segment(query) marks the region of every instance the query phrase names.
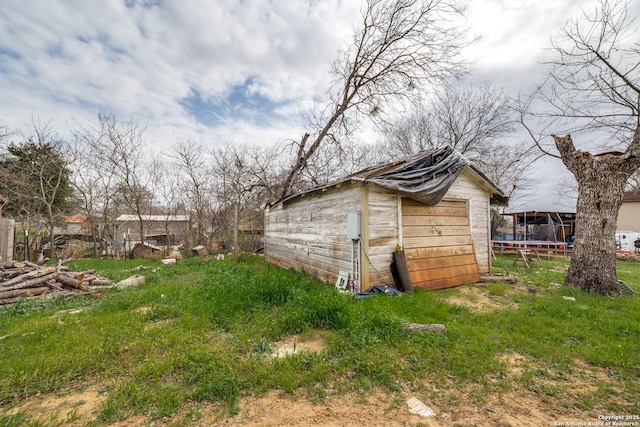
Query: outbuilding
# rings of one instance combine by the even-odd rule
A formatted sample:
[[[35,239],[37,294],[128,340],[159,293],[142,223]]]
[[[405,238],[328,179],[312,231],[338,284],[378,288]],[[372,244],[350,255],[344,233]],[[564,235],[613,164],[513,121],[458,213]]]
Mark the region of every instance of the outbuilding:
[[[637,191],[628,191],[624,192],[617,220],[617,230],[622,230],[636,232],[640,232],[640,191],[636,190]]]
[[[491,272],[490,239],[490,203],[505,203],[504,193],[464,157],[451,147],[428,151],[384,165],[368,168],[327,185],[319,186],[285,198],[268,207],[265,214],[265,258],[274,265],[305,271],[325,281],[334,282],[346,278],[356,291],[365,290],[376,284],[394,283],[390,267],[394,252],[402,250],[413,286],[428,289],[445,288],[478,281],[481,275]]]

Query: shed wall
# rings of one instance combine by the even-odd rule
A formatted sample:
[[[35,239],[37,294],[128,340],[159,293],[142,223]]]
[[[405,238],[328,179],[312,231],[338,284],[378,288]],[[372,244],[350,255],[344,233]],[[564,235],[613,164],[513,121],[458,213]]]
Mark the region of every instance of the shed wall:
[[[402,199],[403,246],[409,272],[413,286],[428,289],[436,289],[457,286],[470,282],[477,282],[479,278],[479,271],[469,224],[468,200],[458,200],[450,199],[442,200],[434,206],[429,206],[410,199]]]
[[[265,214],[265,257],[268,262],[286,268],[292,267],[302,270],[328,282],[335,282],[340,270],[351,271],[352,242],[346,235],[348,212],[363,211],[363,229],[366,233],[362,240],[363,252],[361,256],[363,289],[373,285],[392,281],[390,270],[392,255],[401,238],[401,203],[398,195],[375,185],[362,186],[358,181],[304,195],[268,208]],[[489,194],[464,170],[444,198],[462,200],[468,204],[471,235],[480,274],[490,273],[490,261]]]
[[[362,265],[368,265],[369,282],[364,284],[363,288],[386,283],[393,283],[390,268],[393,253],[399,243],[398,201],[399,196],[375,185],[367,186],[369,192],[368,201],[369,214],[368,238],[367,263]]]
[[[477,263],[481,274],[489,273],[491,268],[489,248],[490,244],[490,229],[489,208],[490,198],[489,194],[480,187],[470,176],[465,169],[446,193],[445,198],[460,199],[467,200],[469,205],[469,218],[473,242],[475,250]]]
[[[361,211],[361,184],[343,184],[340,188],[331,188],[324,192],[312,193],[285,203],[268,208],[265,214],[265,257],[269,263],[286,268],[293,267],[298,270],[302,270],[326,281],[335,282],[340,270],[351,271],[351,260],[352,242],[347,237],[347,213]]]

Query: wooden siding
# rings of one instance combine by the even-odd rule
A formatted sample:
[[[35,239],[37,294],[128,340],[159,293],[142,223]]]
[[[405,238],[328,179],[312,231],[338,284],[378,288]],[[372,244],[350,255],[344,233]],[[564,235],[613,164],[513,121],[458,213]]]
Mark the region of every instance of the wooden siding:
[[[368,267],[369,281],[363,284],[363,290],[377,284],[394,283],[391,275],[390,266],[392,259],[392,254],[399,243],[398,220],[398,198],[396,194],[374,185],[368,185],[368,193],[368,222],[368,250],[367,254],[370,261]]]
[[[464,207],[443,203],[433,207],[421,206],[418,210],[426,208],[429,215],[402,215],[400,196],[375,185],[364,186],[358,182],[345,183],[300,196],[281,204],[268,208],[265,214],[265,257],[270,263],[287,268],[292,267],[310,273],[323,280],[334,283],[340,270],[351,271],[352,241],[346,237],[347,217],[348,212],[362,211],[363,249],[361,256],[363,289],[373,285],[392,281],[389,267],[393,252],[398,244],[419,258],[442,258],[442,267],[448,267],[452,260],[462,265],[470,263],[471,256],[475,256],[477,270],[482,274],[490,271],[489,195],[476,181],[473,174],[463,172],[447,192],[443,202],[455,199],[464,201]],[[477,279],[477,272],[464,273],[470,281]],[[425,236],[414,230],[414,226],[424,229]],[[420,240],[427,236],[431,238],[427,246]],[[439,278],[440,282],[433,284],[444,283],[445,278]],[[414,263],[410,268],[419,269]],[[413,206],[407,206],[409,213]]]
[[[469,212],[468,218],[478,266],[480,274],[488,274],[491,270],[490,243],[490,216],[489,211],[490,195],[478,185],[469,172],[465,168],[445,195],[445,199],[456,199],[467,200]]]
[[[304,271],[326,281],[334,283],[340,270],[351,272],[351,260],[352,242],[346,236],[348,212],[361,211],[361,184],[354,184],[344,184],[338,188],[331,188],[324,192],[313,193],[267,209],[265,216],[265,256],[268,262],[286,268],[292,267],[298,270]]]
[[[467,211],[467,200],[443,200],[435,206],[427,206],[421,203],[408,199],[402,199],[402,223],[403,245],[409,271],[413,286],[428,289],[435,289],[455,286],[479,280],[479,273]],[[450,218],[455,218],[455,225],[450,225]],[[419,223],[428,222],[428,226]],[[425,218],[431,218],[426,222]]]
[[[14,245],[14,241],[15,223],[13,219],[0,218],[0,261],[9,261],[13,260]]]

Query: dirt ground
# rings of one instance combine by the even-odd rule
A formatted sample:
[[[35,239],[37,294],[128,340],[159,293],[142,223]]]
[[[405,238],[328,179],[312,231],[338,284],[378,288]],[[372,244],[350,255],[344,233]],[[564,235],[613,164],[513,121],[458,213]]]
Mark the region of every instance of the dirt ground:
[[[303,426],[308,425],[332,427],[345,426],[413,426],[434,427],[457,426],[492,426],[533,427],[552,426],[571,421],[578,423],[597,422],[596,418],[573,411],[558,408],[552,403],[543,401],[531,393],[514,391],[497,396],[490,396],[484,406],[480,407],[470,403],[468,397],[461,395],[456,405],[444,409],[423,401],[437,415],[427,418],[410,413],[406,402],[410,396],[399,396],[381,392],[369,392],[364,396],[348,395],[328,397],[324,403],[315,403],[304,397],[292,396],[276,391],[272,391],[263,396],[246,398],[239,403],[240,413],[230,418],[218,405],[202,405],[197,408],[184,408],[171,420],[150,420],[142,416],[134,416],[113,426],[228,426],[266,427],[271,426]],[[102,386],[94,385],[81,392],[33,399],[20,407],[29,414],[47,414],[42,420],[54,419],[62,422],[64,426],[79,427],[95,419],[107,396]]]
[[[277,391],[271,391],[265,395],[245,398],[239,402],[240,413],[231,417],[218,405],[211,404],[185,407],[170,420],[151,420],[142,416],[135,416],[112,426],[248,426],[255,427],[278,426],[419,426],[430,427],[463,426],[540,427],[563,425],[586,425],[599,422],[596,415],[583,413],[578,410],[559,406],[550,398],[543,399],[514,382],[509,392],[488,396],[483,406],[475,404],[471,394],[454,388],[456,396],[450,397],[445,407],[440,407],[423,396],[372,391],[357,395],[330,395],[320,403],[312,401],[308,396],[287,394]],[[61,421],[63,426],[80,427],[95,419],[107,398],[109,387],[105,384],[90,384],[78,392],[78,388],[54,395],[37,397],[26,401],[13,411],[22,410],[31,416],[42,414],[39,418],[43,423]],[[561,393],[575,394],[597,391],[596,383],[612,382],[605,371],[577,360],[571,381],[562,378],[562,372],[555,375],[547,366],[532,366],[532,361],[520,354],[505,354],[502,358],[509,378],[514,379],[520,376],[525,369],[543,369],[550,373],[541,381],[546,385],[558,388]],[[461,287],[459,293],[448,300],[453,303],[465,305],[474,310],[482,311],[503,308],[516,308],[511,298],[489,296],[485,286]],[[322,351],[324,343],[318,335],[303,340],[296,335],[277,344],[271,357],[284,357],[288,354],[303,351]],[[406,401],[413,397],[418,399],[436,414],[427,418],[410,412]],[[508,292],[520,292],[524,290],[513,289]]]

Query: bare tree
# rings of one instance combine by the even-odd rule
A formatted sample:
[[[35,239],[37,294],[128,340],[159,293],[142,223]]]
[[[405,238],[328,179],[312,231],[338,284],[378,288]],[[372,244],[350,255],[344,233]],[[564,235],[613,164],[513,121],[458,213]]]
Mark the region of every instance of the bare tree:
[[[89,140],[93,145],[96,162],[105,163],[115,179],[113,194],[113,204],[121,204],[129,211],[137,216],[140,239],[144,241],[145,232],[143,215],[150,213],[153,194],[151,186],[155,181],[152,173],[154,169],[151,165],[150,154],[143,151],[146,144],[144,137],[144,128],[133,121],[119,121],[114,117],[101,114],[98,117],[98,126],[89,130],[94,136]]]
[[[627,182],[627,187],[626,189],[630,191],[636,191],[640,190],[640,170],[639,170],[635,172],[634,172]]]
[[[443,0],[367,0],[363,9],[361,27],[355,32],[353,41],[347,49],[339,53],[333,65],[334,84],[329,93],[327,105],[310,118],[311,133],[307,133],[296,144],[296,155],[282,188],[281,196],[290,193],[302,171],[325,140],[339,144],[339,133],[348,134],[358,122],[361,116],[375,117],[396,106],[417,101],[427,88],[445,78],[466,72],[465,64],[460,57],[461,47],[465,45],[463,31],[452,24],[452,20],[463,12],[453,1]]]
[[[90,227],[93,244],[93,256],[97,257],[99,251],[102,245],[100,244],[103,236],[100,232],[98,209],[98,204],[100,199],[99,194],[101,187],[99,186],[100,178],[100,174],[93,165],[93,156],[90,155],[90,145],[86,144],[80,134],[76,133],[74,139],[72,148],[74,152],[75,161],[72,166],[71,184],[73,187],[80,203],[80,207],[86,215],[86,220]]]
[[[287,165],[283,155],[286,151],[288,147],[283,144],[276,144],[271,146],[246,145],[241,147],[241,153],[236,150],[235,156],[241,161],[237,164],[245,171],[244,178],[246,180],[244,188],[252,193],[254,198],[258,205],[263,205],[272,200],[276,200],[283,190],[282,187],[287,171]]]
[[[579,18],[569,21],[553,44],[557,59],[550,63],[549,77],[538,91],[524,103],[522,120],[539,147],[544,153],[560,158],[576,179],[578,188],[575,246],[565,284],[601,294],[620,294],[616,273],[615,238],[616,221],[627,181],[640,166],[640,48],[633,25],[635,20],[628,15],[629,2],[601,0],[598,8],[593,14],[585,13]],[[596,154],[576,148],[570,134],[603,141],[599,146],[611,151]],[[558,154],[543,144],[540,131],[534,132],[535,126],[541,123],[545,129],[553,128],[556,133],[569,133],[564,136],[552,135]]]
[[[178,141],[169,156],[175,161],[180,175],[177,181],[180,188],[184,206],[188,209],[190,216],[190,221],[196,225],[197,235],[193,244],[195,245],[208,243],[207,232],[211,210],[213,192],[210,174],[207,164],[205,152],[202,146],[186,141]],[[185,242],[188,247],[190,242]]]
[[[0,122],[0,142],[1,142],[6,138],[11,135],[12,135],[12,133],[8,125],[7,126],[4,122]]]
[[[55,256],[54,245],[54,228],[70,210],[73,192],[69,182],[70,170],[68,165],[72,162],[71,155],[67,143],[56,135],[50,122],[45,123],[33,118],[31,126],[22,143],[9,145],[6,153],[1,160],[3,173],[3,178],[0,183],[4,188],[13,204],[9,206],[9,211],[14,211],[15,215],[24,219],[23,223],[28,231],[33,220],[43,219],[47,226],[51,257]]]
[[[525,172],[540,155],[531,144],[515,141],[513,136],[516,120],[511,102],[502,91],[494,89],[488,84],[476,84],[464,85],[459,82],[446,82],[428,102],[407,115],[383,127],[383,140],[377,145],[377,151],[383,152],[387,159],[412,155],[424,150],[450,145],[470,160],[510,197],[521,197],[532,191],[533,185],[532,181]]]
[[[216,209],[216,218],[221,221],[218,225],[225,229],[227,237],[231,239],[233,250],[237,255],[243,249],[239,234],[242,225],[250,229],[244,231],[259,230],[263,228],[263,218],[262,209],[277,186],[274,182],[283,182],[273,178],[278,175],[277,158],[278,148],[262,149],[258,147],[225,143],[211,152],[213,179],[217,204]]]
[[[176,220],[179,213],[183,211],[184,192],[184,188],[180,183],[180,169],[178,165],[172,165],[164,162],[156,161],[154,167],[154,185],[156,196],[153,201],[157,202],[157,206],[152,208],[151,213],[156,213],[162,216],[164,229],[165,239],[164,250],[167,255],[170,253],[170,246],[176,243],[172,240],[175,236],[170,233],[171,229],[170,224]],[[187,230],[184,230],[186,238],[191,227],[188,220]],[[188,247],[188,242],[185,242],[185,247]]]
[[[107,160],[101,140],[101,135],[98,128],[89,128],[76,124],[76,128],[72,129],[73,139],[74,162],[72,169],[71,183],[89,224],[93,243],[93,257],[104,252],[115,255],[114,238],[111,228],[116,210],[115,204],[116,196],[116,173],[114,163]]]

